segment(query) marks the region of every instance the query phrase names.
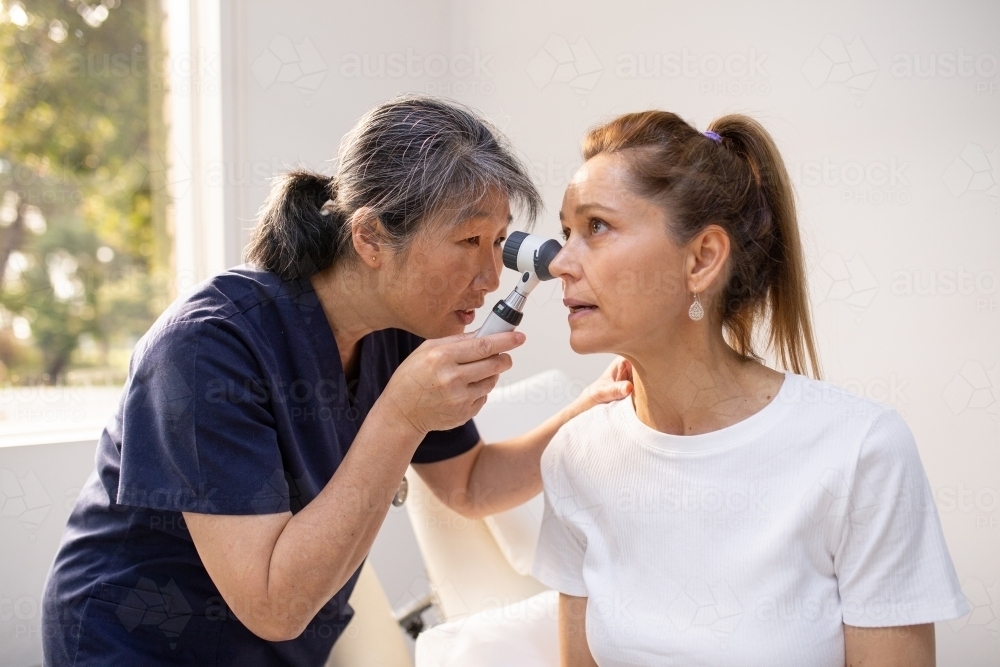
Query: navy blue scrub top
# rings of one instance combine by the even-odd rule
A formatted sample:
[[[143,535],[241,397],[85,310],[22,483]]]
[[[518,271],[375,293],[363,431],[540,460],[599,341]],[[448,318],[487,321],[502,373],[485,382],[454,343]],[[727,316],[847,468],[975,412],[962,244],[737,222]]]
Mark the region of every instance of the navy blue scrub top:
[[[283,281],[272,273],[240,267],[210,279],[163,314],[136,346],[118,411],[103,432],[97,449],[96,466],[73,510],[44,592],[42,630],[46,665],[296,665],[324,665],[333,644],[354,613],[347,603],[359,572],[318,612],[301,636],[287,642],[269,642],[256,637],[233,615],[208,575],[185,526],[181,512],[238,515],[298,512],[321,491],[345,456],[363,421],[397,367],[424,339],[394,328],[370,333],[361,340],[360,378],[349,393],[334,336],[309,280]],[[472,420],[452,430],[429,433],[411,458],[416,463],[440,461],[470,450],[480,439]]]

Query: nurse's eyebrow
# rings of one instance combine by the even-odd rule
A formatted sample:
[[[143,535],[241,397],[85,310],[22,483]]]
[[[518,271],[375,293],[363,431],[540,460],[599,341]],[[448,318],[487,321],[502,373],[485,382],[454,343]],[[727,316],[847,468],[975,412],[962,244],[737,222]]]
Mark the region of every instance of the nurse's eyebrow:
[[[489,217],[495,212],[491,210],[480,210],[472,210],[462,216],[461,221],[466,222]],[[509,213],[507,221],[509,225],[513,220],[513,215]]]

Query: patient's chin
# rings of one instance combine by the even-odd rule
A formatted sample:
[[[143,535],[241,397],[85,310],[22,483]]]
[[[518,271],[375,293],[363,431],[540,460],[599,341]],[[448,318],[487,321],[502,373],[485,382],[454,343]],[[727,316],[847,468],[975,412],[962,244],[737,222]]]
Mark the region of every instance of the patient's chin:
[[[578,354],[591,354],[611,351],[609,341],[604,341],[602,336],[596,336],[591,332],[584,332],[577,331],[571,332],[570,339],[570,346],[573,351]]]

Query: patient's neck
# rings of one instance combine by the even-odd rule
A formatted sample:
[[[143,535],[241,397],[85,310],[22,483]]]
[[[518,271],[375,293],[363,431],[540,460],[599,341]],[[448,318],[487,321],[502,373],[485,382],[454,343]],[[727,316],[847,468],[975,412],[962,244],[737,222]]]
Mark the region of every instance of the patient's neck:
[[[725,428],[757,412],[769,402],[781,386],[783,375],[756,362],[742,359],[725,341],[720,331],[714,334],[706,333],[702,336],[678,337],[669,341],[658,341],[624,355],[632,362],[634,391],[632,395],[637,416],[643,423],[660,432],[677,435],[695,435]]]

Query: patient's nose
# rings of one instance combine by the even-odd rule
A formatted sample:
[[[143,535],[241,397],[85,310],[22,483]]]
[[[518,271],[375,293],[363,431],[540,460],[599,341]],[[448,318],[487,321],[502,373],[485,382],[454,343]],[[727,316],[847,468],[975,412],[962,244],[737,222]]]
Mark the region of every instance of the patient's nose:
[[[567,242],[563,247],[550,262],[549,267],[549,272],[553,277],[563,279],[565,285],[566,278],[572,278],[574,269],[576,263],[572,257],[572,250]]]

